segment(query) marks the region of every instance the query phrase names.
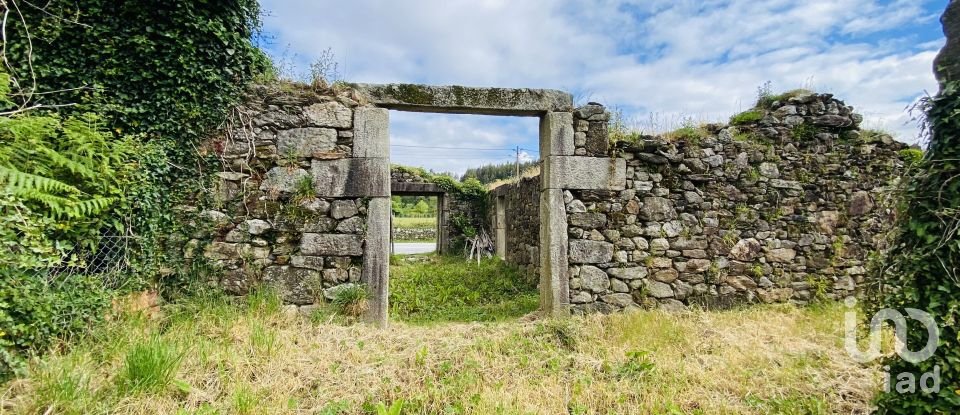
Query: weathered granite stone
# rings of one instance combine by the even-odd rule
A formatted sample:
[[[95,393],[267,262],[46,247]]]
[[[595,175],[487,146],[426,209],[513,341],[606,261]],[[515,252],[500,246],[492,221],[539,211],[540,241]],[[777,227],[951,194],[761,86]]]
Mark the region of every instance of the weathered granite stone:
[[[795,250],[786,248],[780,248],[778,249],[773,249],[766,253],[766,257],[767,261],[773,262],[786,263],[793,261],[797,254]]]
[[[624,190],[626,182],[626,163],[624,159],[615,158],[569,156],[551,156],[545,158],[541,175],[542,179],[541,184],[544,189],[575,189],[606,190]]]
[[[859,217],[869,213],[872,211],[875,205],[869,193],[865,191],[860,191],[854,193],[851,197],[849,212],[851,216]]]
[[[540,157],[555,156],[569,156],[574,154],[575,146],[574,142],[573,119],[572,115],[568,112],[549,112],[542,117],[540,121]]]
[[[674,296],[674,292],[670,285],[662,282],[651,280],[645,280],[645,289],[647,293],[651,296],[655,298],[669,298]]]
[[[662,269],[655,272],[652,277],[654,280],[666,283],[674,282],[679,276],[677,269]]]
[[[317,271],[308,269],[285,266],[272,266],[264,269],[263,278],[264,282],[277,288],[284,302],[294,304],[309,304],[313,303],[321,287],[321,279],[320,275]]]
[[[571,95],[562,91],[535,89],[479,88],[456,86],[436,86],[409,84],[350,84],[353,88],[369,102],[385,108],[443,113],[460,113],[498,115],[540,115],[547,112],[570,112],[573,108]]]
[[[581,213],[586,212],[586,208],[582,202],[578,200],[572,200],[566,207],[566,211],[569,213]]]
[[[759,256],[762,249],[759,241],[753,238],[746,239],[742,239],[736,243],[736,245],[728,252],[731,258],[741,261],[751,261]]]
[[[243,222],[242,226],[246,229],[246,232],[252,235],[261,235],[265,233],[273,228],[271,224],[263,220],[257,219],[250,219]]]
[[[355,133],[354,138],[353,157],[364,158],[389,158],[389,133],[388,129],[389,119],[389,115],[387,110],[380,108],[357,108],[354,115]]]
[[[645,197],[643,200],[643,205],[639,213],[639,217],[644,220],[657,221],[677,219],[677,213],[672,202],[668,199],[660,197]]]
[[[759,165],[759,175],[769,178],[780,178],[780,172],[778,167],[776,164],[769,162],[764,162]]]
[[[580,274],[581,288],[596,293],[601,293],[606,292],[610,284],[607,274],[598,268],[587,265],[582,267],[581,266]]]
[[[287,130],[281,130],[277,135],[277,148],[278,154],[282,157],[298,157],[303,158],[310,157],[315,153],[330,151],[336,147],[337,135],[336,130],[327,128],[306,127]]]
[[[313,177],[314,188],[318,196],[335,197],[386,197],[390,195],[390,175],[388,158],[350,158],[349,159],[327,160],[313,160],[310,173]]]
[[[607,270],[608,274],[613,277],[618,279],[625,280],[634,280],[646,277],[648,274],[647,268],[642,266],[635,266],[637,267],[619,268],[611,268]]]
[[[355,216],[344,220],[339,223],[335,229],[339,233],[350,233],[359,234],[363,233],[364,229],[365,219],[358,216]]]
[[[630,306],[635,306],[632,296],[630,294],[622,293],[615,293],[601,296],[600,299],[602,302],[616,306],[619,308],[622,308]]]
[[[572,263],[592,264],[609,262],[612,260],[614,248],[612,243],[587,240],[569,240],[569,261]]]
[[[756,282],[752,279],[748,277],[740,275],[729,275],[724,278],[725,283],[739,291],[751,291],[756,290],[758,286]]]
[[[304,107],[303,114],[309,125],[318,127],[341,128],[350,128],[352,121],[352,113],[350,109],[334,100],[326,103],[319,103]]]
[[[304,233],[301,241],[300,252],[304,255],[329,256],[359,256],[363,254],[362,244],[364,243],[361,235]]]
[[[297,268],[303,268],[317,270],[322,270],[324,263],[323,257],[307,256],[294,255],[290,257],[290,265]]]
[[[268,171],[259,188],[261,191],[281,193],[292,193],[296,191],[298,183],[305,178],[311,178],[310,174],[306,171],[302,169],[292,169],[285,167],[274,167]]]
[[[311,198],[300,202],[299,206],[311,213],[318,214],[326,214],[329,210],[331,204],[327,201],[322,199],[316,198]]]
[[[570,215],[568,222],[570,226],[573,226],[588,229],[594,229],[603,227],[607,221],[606,216],[602,213],[593,212],[591,213],[575,213]]]
[[[358,209],[354,200],[337,200],[332,203],[330,210],[330,215],[335,219],[342,219],[352,217],[358,214]]]

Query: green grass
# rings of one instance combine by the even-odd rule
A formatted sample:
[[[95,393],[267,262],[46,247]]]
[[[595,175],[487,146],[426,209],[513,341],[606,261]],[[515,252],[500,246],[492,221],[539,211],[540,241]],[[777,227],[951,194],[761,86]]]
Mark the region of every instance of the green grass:
[[[436,225],[436,217],[422,218],[394,217],[393,220],[393,227],[396,228],[409,229],[430,228],[434,228]]]
[[[446,321],[498,321],[517,318],[537,309],[539,296],[535,284],[518,270],[497,258],[482,260],[479,265],[475,262],[468,262],[460,257],[427,255],[418,261],[408,261],[397,259],[391,261],[390,300],[392,318],[411,322],[424,323]]]
[[[134,345],[127,353],[122,371],[117,380],[119,388],[126,393],[151,392],[161,392],[172,383],[176,374],[182,355],[174,346],[155,337],[145,342]]]
[[[757,110],[749,110],[735,115],[730,118],[730,125],[741,125],[746,124],[755,123],[763,119],[764,115],[765,115],[763,111]]]

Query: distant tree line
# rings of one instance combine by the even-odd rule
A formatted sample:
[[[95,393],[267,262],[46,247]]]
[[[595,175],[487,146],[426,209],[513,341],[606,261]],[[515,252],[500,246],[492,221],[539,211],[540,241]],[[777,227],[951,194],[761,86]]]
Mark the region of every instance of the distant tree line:
[[[505,163],[503,164],[495,164],[485,165],[480,167],[467,169],[461,178],[461,182],[469,178],[474,178],[484,184],[492,183],[499,180],[508,179],[516,176],[516,163]],[[520,172],[537,165],[536,161],[524,162],[520,164]]]

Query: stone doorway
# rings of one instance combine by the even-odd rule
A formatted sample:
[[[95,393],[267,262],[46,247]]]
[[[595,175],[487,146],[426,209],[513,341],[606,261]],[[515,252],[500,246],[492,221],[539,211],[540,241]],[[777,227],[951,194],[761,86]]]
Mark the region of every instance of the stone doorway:
[[[443,254],[449,252],[449,239],[446,231],[446,224],[449,219],[449,209],[447,205],[448,199],[444,190],[435,184],[431,183],[402,182],[391,178],[391,197],[398,196],[422,196],[436,199],[436,210],[434,214],[435,222],[433,226],[433,234],[435,247],[432,252]],[[397,223],[402,218],[398,218],[396,212],[392,212],[391,221],[391,254],[408,254],[421,252],[400,252],[397,248],[397,241],[402,241],[410,239],[419,239],[419,235],[404,235]]]
[[[607,189],[616,181],[615,189],[622,190],[623,165],[603,155],[599,157],[578,156],[584,149],[575,145],[573,102],[571,95],[562,91],[533,89],[475,88],[456,86],[433,86],[402,84],[351,84],[367,107],[358,108],[355,114],[354,158],[362,158],[382,180],[389,180],[389,110],[436,113],[536,117],[540,120],[539,143],[541,179],[539,189],[539,284],[541,312],[548,315],[565,314],[569,312],[569,295],[567,225],[564,197],[565,189]],[[368,212],[368,225],[363,264],[363,281],[369,286],[371,297],[370,320],[382,325],[387,323],[389,271],[390,194],[371,200]]]

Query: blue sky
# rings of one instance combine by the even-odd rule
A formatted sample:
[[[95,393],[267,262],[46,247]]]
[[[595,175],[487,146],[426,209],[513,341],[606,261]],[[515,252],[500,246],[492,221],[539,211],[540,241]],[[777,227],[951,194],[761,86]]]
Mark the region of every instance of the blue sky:
[[[944,40],[938,18],[947,0],[600,0],[589,2],[570,0],[458,0],[352,1],[262,0],[266,49],[277,60],[301,73],[329,47],[335,55],[343,80],[380,83],[399,82],[480,86],[553,88],[572,92],[579,104],[594,100],[622,111],[629,125],[653,133],[675,128],[686,119],[702,122],[725,121],[731,114],[752,106],[758,86],[769,80],[775,91],[804,87],[835,94],[865,116],[864,127],[889,129],[903,142],[916,142],[917,129],[904,109],[926,92],[936,92],[931,63]],[[512,147],[524,147],[524,159],[537,159],[537,119],[521,118],[405,113],[391,111],[392,161],[459,173],[472,166],[513,160]]]

